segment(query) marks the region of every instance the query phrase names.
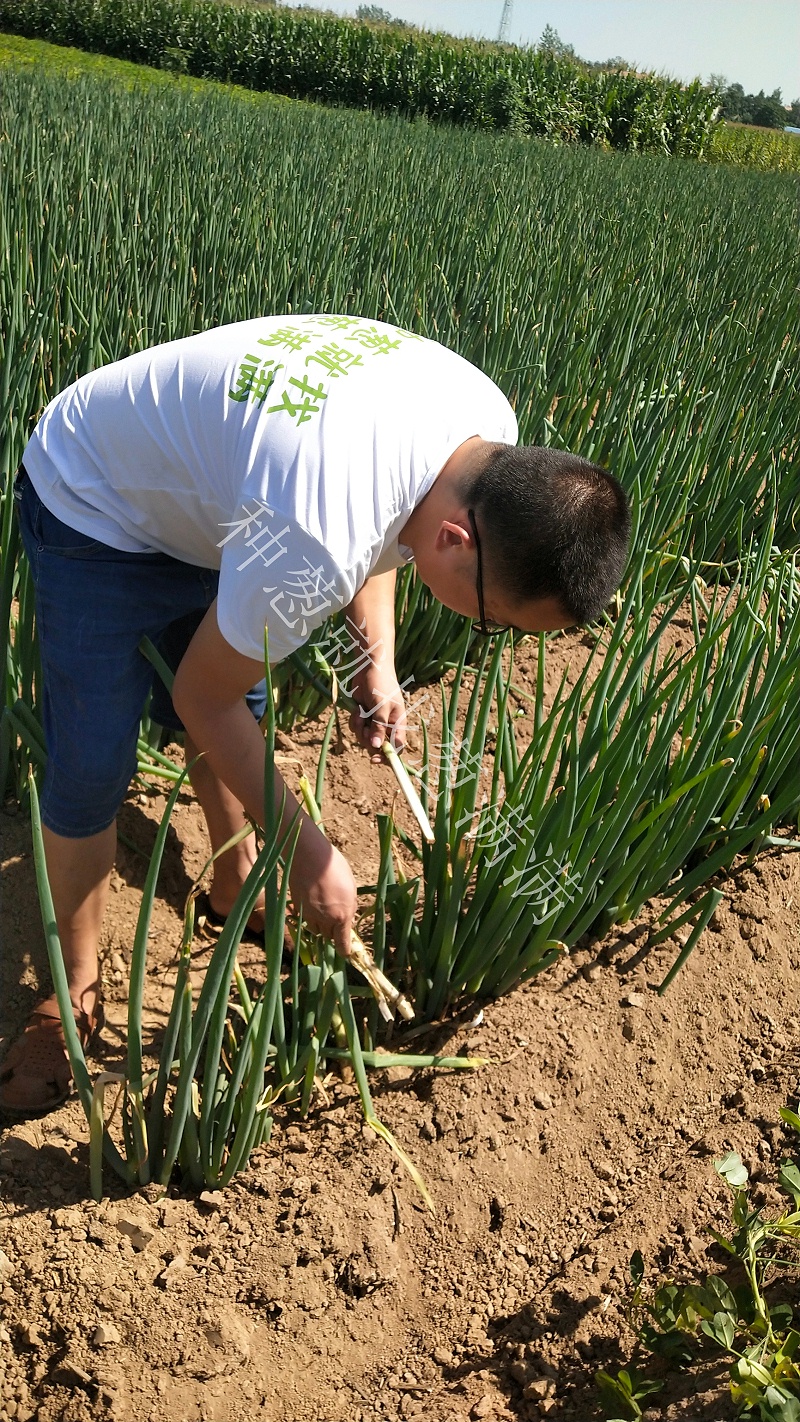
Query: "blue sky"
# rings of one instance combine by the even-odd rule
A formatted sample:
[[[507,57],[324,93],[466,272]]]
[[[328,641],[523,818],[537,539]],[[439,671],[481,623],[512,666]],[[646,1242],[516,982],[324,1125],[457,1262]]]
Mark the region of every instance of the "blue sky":
[[[685,81],[719,72],[753,92],[781,87],[785,103],[800,96],[800,0],[514,0],[509,38],[514,43],[534,43],[548,23],[582,56],[597,61],[620,55],[642,68],[665,71]],[[391,14],[429,28],[496,39],[504,0],[378,0]],[[359,0],[315,0],[320,6],[344,14],[354,14]]]

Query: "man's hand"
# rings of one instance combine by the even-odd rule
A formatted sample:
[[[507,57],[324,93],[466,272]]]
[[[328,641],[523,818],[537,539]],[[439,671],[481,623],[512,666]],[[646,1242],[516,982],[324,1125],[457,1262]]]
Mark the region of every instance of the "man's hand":
[[[357,907],[357,888],[351,869],[343,855],[308,821],[301,834],[290,873],[290,888],[295,905],[312,931],[332,940],[341,956],[349,956],[351,949],[351,935]]]
[[[371,752],[371,759],[375,762],[381,761],[380,748],[384,740],[388,739],[399,753],[405,745],[406,727],[405,703],[402,690],[394,674],[390,674],[382,667],[367,666],[351,684],[350,692],[357,704],[356,710],[351,713],[350,726],[358,742]]]

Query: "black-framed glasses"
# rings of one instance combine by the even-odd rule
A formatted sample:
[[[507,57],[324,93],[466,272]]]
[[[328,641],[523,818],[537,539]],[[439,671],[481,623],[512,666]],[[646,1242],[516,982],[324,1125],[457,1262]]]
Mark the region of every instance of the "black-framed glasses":
[[[474,511],[470,508],[467,512],[475,545],[477,560],[477,593],[479,612],[479,621],[471,623],[473,630],[484,636],[494,636],[512,630],[509,626],[496,623],[486,623],[483,589],[483,575],[481,543],[478,535]]]

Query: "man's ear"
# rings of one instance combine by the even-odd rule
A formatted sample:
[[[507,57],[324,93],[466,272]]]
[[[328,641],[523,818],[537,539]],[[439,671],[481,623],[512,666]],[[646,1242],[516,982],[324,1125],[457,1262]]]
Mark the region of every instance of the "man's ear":
[[[462,545],[465,549],[469,548],[472,542],[470,529],[457,522],[443,520],[437,532],[434,545],[437,552]]]

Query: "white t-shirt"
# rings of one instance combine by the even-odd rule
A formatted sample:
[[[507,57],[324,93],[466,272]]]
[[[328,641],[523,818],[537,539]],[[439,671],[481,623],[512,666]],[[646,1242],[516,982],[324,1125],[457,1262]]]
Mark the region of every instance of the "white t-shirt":
[[[135,354],[82,377],[48,405],[24,453],[24,465],[41,500],[62,522],[114,548],[135,552],[158,550],[196,566],[220,569],[217,613],[221,634],[241,654],[261,660],[266,622],[273,663],[297,649],[331,612],[346,606],[368,577],[400,565],[411,554],[398,543],[398,534],[454,450],[470,436],[516,444],[517,422],[505,395],[477,368],[442,346],[385,323],[342,315],[270,316],[225,326]]]

